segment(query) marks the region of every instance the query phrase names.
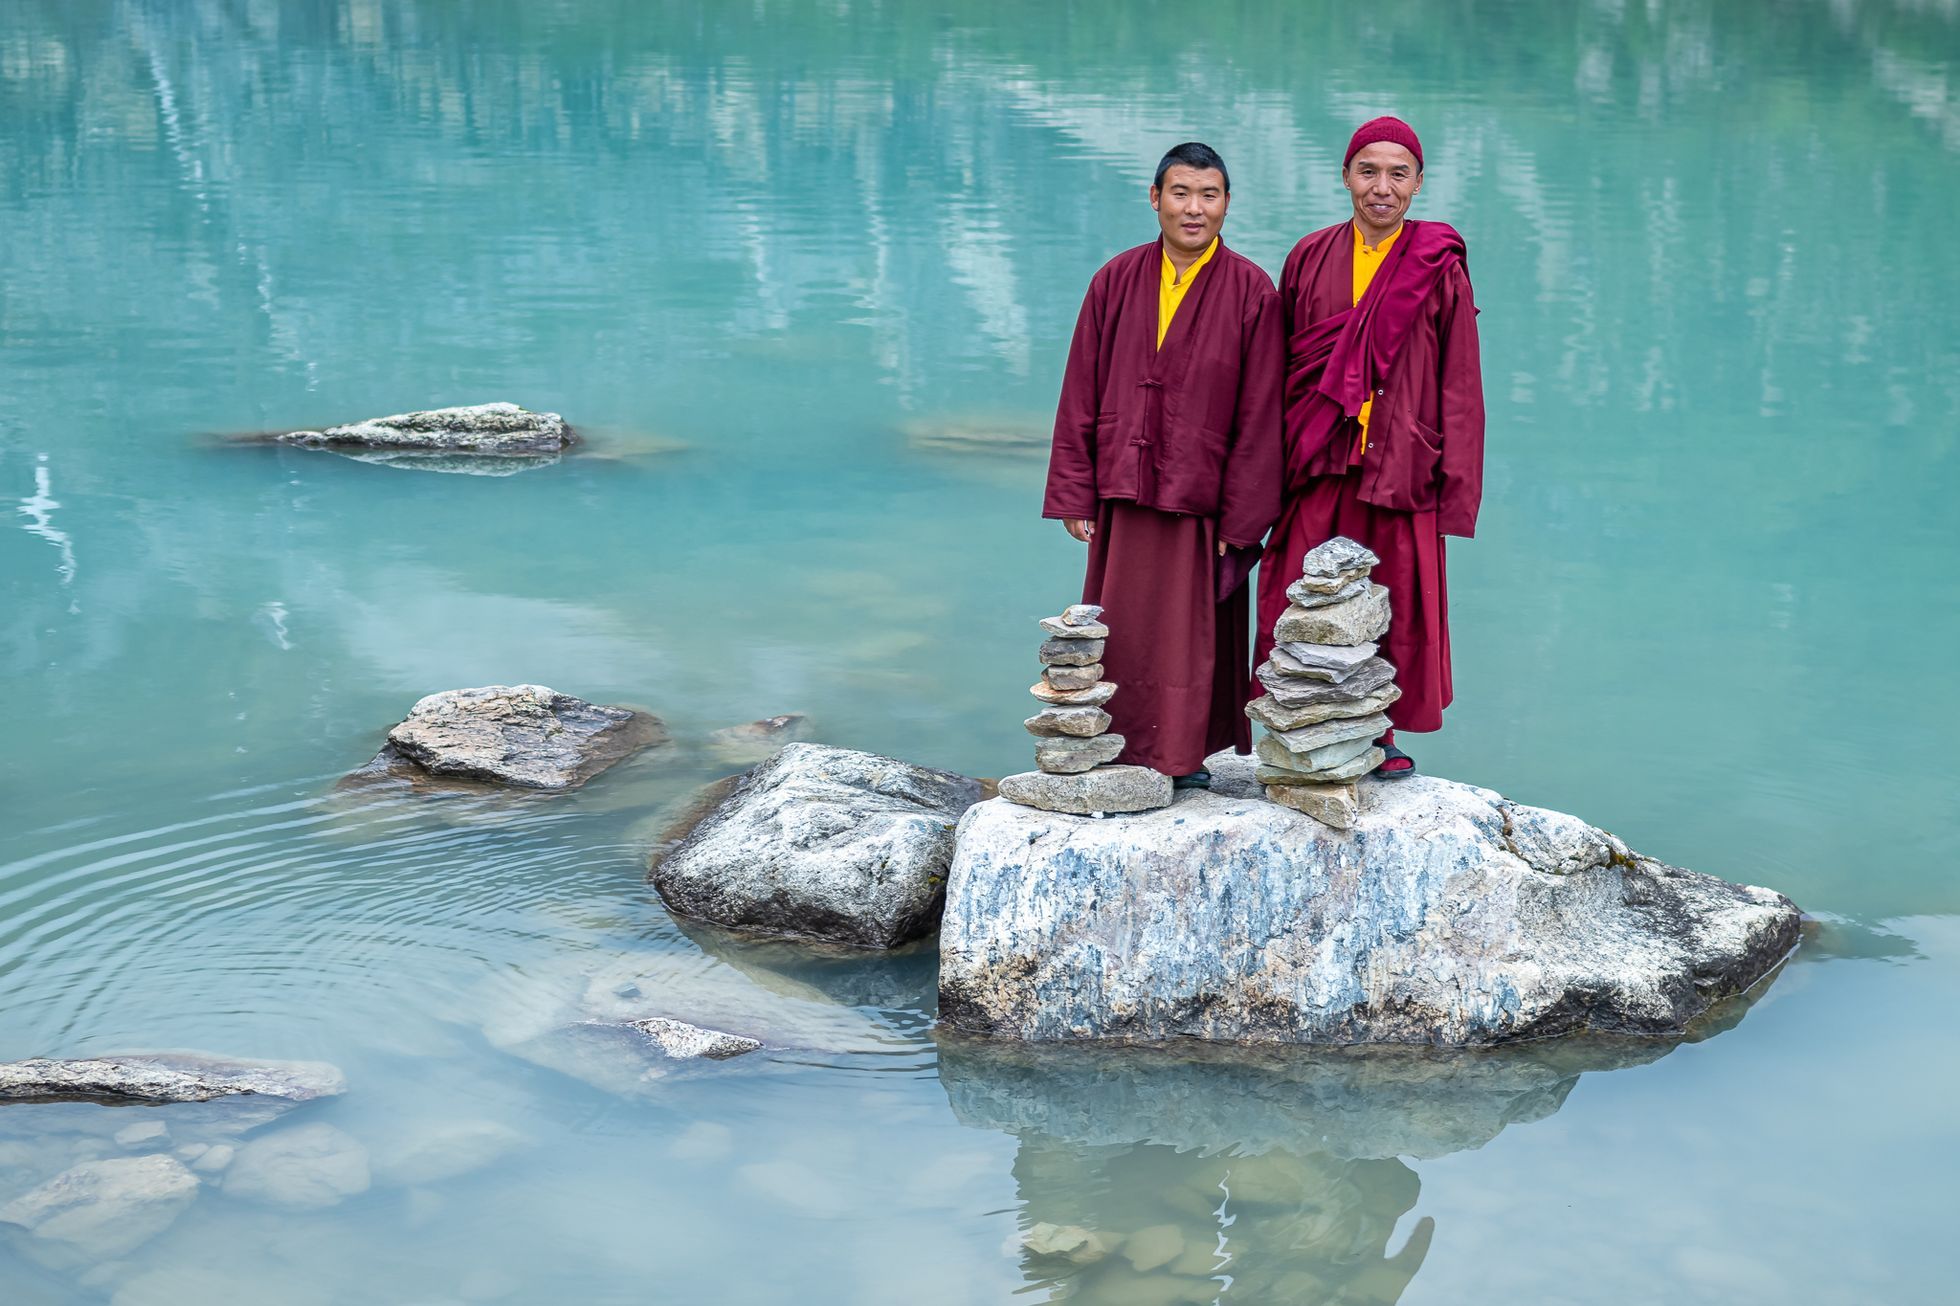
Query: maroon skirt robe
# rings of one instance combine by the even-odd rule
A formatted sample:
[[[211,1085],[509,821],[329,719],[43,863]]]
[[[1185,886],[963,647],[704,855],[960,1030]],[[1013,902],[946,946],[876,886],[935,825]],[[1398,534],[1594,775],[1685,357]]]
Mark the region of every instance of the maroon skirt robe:
[[[1090,548],[1082,601],[1101,605],[1110,631],[1103,658],[1105,677],[1120,687],[1105,708],[1126,744],[1118,762],[1150,767],[1174,777],[1201,770],[1205,757],[1222,749],[1251,750],[1250,724],[1243,711],[1249,695],[1249,586],[1242,584],[1221,603],[1217,594],[1216,524],[1205,518],[1159,512],[1122,501],[1106,501],[1098,514]]]
[[[1222,748],[1250,749],[1250,726],[1242,714],[1250,683],[1249,588],[1240,583],[1221,602],[1220,540],[1239,550],[1256,549],[1279,514],[1282,479],[1280,415],[1285,348],[1278,297],[1265,271],[1223,245],[1197,274],[1160,347],[1157,340],[1162,246],[1154,241],[1116,256],[1094,276],[1078,317],[1059,400],[1043,516],[1093,521],[1083,600],[1102,605],[1111,631],[1104,653],[1105,676],[1119,687],[1106,709],[1127,745],[1118,760],[1180,776],[1201,769],[1205,756]]]
[[[1484,419],[1476,314],[1460,235],[1442,222],[1410,222],[1358,305],[1352,299],[1352,226],[1346,222],[1306,236],[1289,256],[1280,287],[1290,340],[1285,413],[1286,503],[1260,566],[1257,657],[1270,651],[1270,628],[1287,606],[1284,589],[1297,577],[1304,553],[1339,534],[1363,543],[1382,560],[1373,577],[1390,591],[1392,616],[1380,653],[1395,666],[1402,697],[1386,710],[1394,727],[1413,732],[1435,731],[1453,697],[1444,535],[1472,536],[1481,499]],[[1370,397],[1374,400],[1365,452],[1355,414]]]

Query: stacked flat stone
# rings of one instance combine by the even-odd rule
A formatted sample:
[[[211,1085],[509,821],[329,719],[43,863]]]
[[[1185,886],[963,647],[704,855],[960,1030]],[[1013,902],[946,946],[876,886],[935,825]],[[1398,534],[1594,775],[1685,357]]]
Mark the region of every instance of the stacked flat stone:
[[[1174,796],[1171,778],[1148,767],[1111,765],[1127,743],[1123,736],[1107,733],[1112,719],[1103,709],[1119,688],[1103,678],[1102,657],[1110,629],[1100,621],[1102,607],[1074,604],[1057,617],[1045,618],[1039,623],[1048,637],[1039,649],[1044,675],[1029,691],[1045,706],[1024,724],[1036,740],[1036,771],[1007,776],[999,782],[999,794],[1012,802],[1049,811],[1089,815],[1144,811],[1168,805]]]
[[[1385,753],[1373,742],[1391,728],[1385,709],[1400,697],[1393,666],[1377,655],[1378,641],[1391,620],[1388,590],[1369,579],[1379,557],[1350,538],[1336,537],[1304,555],[1302,576],[1285,591],[1291,603],[1274,625],[1274,650],[1255,672],[1267,693],[1246,706],[1247,715],[1266,732],[1255,743],[1257,774],[1269,798],[1339,829],[1351,829],[1359,812],[1357,781],[1382,763]]]

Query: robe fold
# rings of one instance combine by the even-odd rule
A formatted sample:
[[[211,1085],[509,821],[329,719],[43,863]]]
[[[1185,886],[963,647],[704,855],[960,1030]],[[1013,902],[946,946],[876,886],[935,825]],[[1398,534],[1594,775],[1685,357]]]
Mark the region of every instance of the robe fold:
[[[1198,269],[1158,346],[1162,245],[1160,240],[1119,254],[1093,277],[1076,323],[1058,406],[1042,515],[1095,521],[1083,598],[1103,606],[1111,629],[1103,660],[1119,690],[1105,709],[1128,744],[1120,760],[1179,776],[1200,769],[1203,757],[1223,746],[1249,749],[1249,728],[1241,712],[1250,684],[1248,597],[1243,584],[1226,593],[1233,571],[1216,553],[1220,540],[1239,550],[1258,548],[1279,513],[1282,481],[1281,409],[1285,340],[1278,297],[1265,271],[1223,245]]]
[[[1353,225],[1345,222],[1304,237],[1287,259],[1280,290],[1289,339],[1285,410],[1286,503],[1260,569],[1257,658],[1267,655],[1272,624],[1288,604],[1284,594],[1307,551],[1335,535],[1347,534],[1383,558],[1375,578],[1390,589],[1394,615],[1381,652],[1395,666],[1403,697],[1387,711],[1397,730],[1437,730],[1452,695],[1443,535],[1472,535],[1481,498],[1484,414],[1475,309],[1461,236],[1444,223],[1408,221],[1358,304],[1353,297]],[[1356,415],[1372,399],[1365,449]]]

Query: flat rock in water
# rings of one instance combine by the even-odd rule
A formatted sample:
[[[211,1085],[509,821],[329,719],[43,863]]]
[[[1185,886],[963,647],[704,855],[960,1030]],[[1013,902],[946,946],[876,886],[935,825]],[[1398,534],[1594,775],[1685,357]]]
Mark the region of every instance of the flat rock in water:
[[[972,779],[852,750],[796,742],[744,776],[724,799],[651,868],[649,878],[671,911],[727,927],[827,939],[858,946],[891,947],[930,932],[937,923],[953,826],[962,812],[980,797],[980,784]]]
[[[1105,640],[1099,639],[1050,638],[1040,646],[1039,656],[1042,663],[1049,666],[1087,666],[1101,662],[1105,647]]]
[[[1675,868],[1629,852],[1603,831],[1581,838],[1577,818],[1541,816],[1488,790],[1423,776],[1362,784],[1355,828],[1342,833],[1272,802],[1188,791],[1167,809],[1085,822],[1002,801],[979,804],[962,819],[941,933],[940,1016],[953,1028],[1023,1039],[1214,1039],[1242,1041],[1483,1045],[1588,1031],[1676,1036],[1717,1002],[1743,992],[1772,972],[1798,941],[1800,911],[1782,895]]]
[[[487,404],[411,412],[316,430],[293,431],[274,437],[277,442],[311,447],[381,449],[439,454],[556,454],[574,442],[572,430],[557,413],[532,412],[505,401]]]
[[[1174,793],[1171,778],[1150,768],[1139,766],[1103,766],[1075,775],[1030,772],[1004,777],[999,784],[1001,800],[1051,812],[1084,815],[1138,812],[1169,805]]]
[[[61,1262],[97,1262],[125,1255],[165,1230],[197,1196],[200,1181],[174,1157],[160,1154],[82,1162],[0,1207],[0,1222],[25,1228]]]
[[[1272,649],[1271,660],[1275,673],[1338,684],[1343,682],[1377,653],[1379,646],[1372,641],[1353,646],[1306,644],[1276,644]]]
[[[1118,687],[1114,682],[1100,681],[1081,689],[1064,691],[1055,689],[1044,680],[1036,683],[1030,690],[1032,695],[1043,702],[1055,706],[1079,706],[1098,707],[1108,702],[1114,695]]]
[[[1367,592],[1369,585],[1368,572],[1352,573],[1352,579],[1332,590],[1321,588],[1326,582],[1304,579],[1293,582],[1284,592],[1291,603],[1304,609],[1327,606],[1361,596]]]
[[[1343,681],[1334,683],[1287,675],[1277,670],[1270,661],[1261,663],[1254,673],[1270,695],[1282,707],[1299,708],[1335,702],[1352,702],[1375,693],[1393,681],[1395,668],[1385,660],[1376,656],[1359,666]]]
[[[657,717],[629,708],[596,705],[536,684],[450,690],[426,696],[415,704],[408,717],[390,731],[386,745],[367,765],[344,780],[343,784],[365,784],[404,776],[482,782],[531,790],[562,791],[576,788],[613,765],[647,747],[668,742],[667,730]]]
[[[1366,717],[1336,719],[1283,732],[1274,732],[1271,736],[1288,752],[1297,755],[1309,755],[1328,746],[1356,739],[1374,740],[1391,728],[1386,714],[1375,714]]]
[[[1126,737],[1108,733],[1088,738],[1080,738],[1064,736],[1038,739],[1036,747],[1036,765],[1039,770],[1053,774],[1077,774],[1114,761],[1126,746]]]
[[[1100,662],[1077,666],[1050,665],[1044,668],[1043,682],[1056,691],[1067,692],[1091,687],[1103,681],[1105,669]]]
[[[1041,629],[1052,637],[1066,639],[1106,639],[1110,632],[1108,627],[1100,622],[1080,623],[1069,623],[1059,616],[1040,619]]]
[[[1267,786],[1265,792],[1269,800],[1307,815],[1334,829],[1351,829],[1359,815],[1359,799],[1356,783],[1279,785]]]
[[[1254,778],[1262,786],[1339,783],[1367,776],[1383,763],[1386,757],[1385,751],[1377,747],[1370,747],[1365,751],[1347,760],[1313,772],[1303,772],[1288,766],[1278,766],[1262,761],[1255,769]]]
[[[716,730],[708,736],[708,750],[718,761],[746,768],[767,759],[789,743],[806,740],[810,722],[805,714],[789,713]]]
[[[1374,715],[1382,711],[1400,698],[1401,692],[1397,686],[1388,684],[1370,696],[1349,701],[1312,704],[1298,708],[1286,708],[1268,693],[1254,700],[1245,708],[1247,716],[1256,723],[1277,732],[1288,731],[1334,719]]]
[[[1302,558],[1302,578],[1322,582],[1359,572],[1365,572],[1380,564],[1380,558],[1366,547],[1345,536],[1336,536],[1311,550]]]
[[[367,1149],[344,1132],[324,1123],[310,1123],[259,1136],[241,1146],[223,1178],[223,1191],[229,1196],[257,1200],[291,1210],[326,1209],[368,1189],[371,1179]]]
[[[1096,707],[1051,707],[1024,721],[1024,726],[1031,734],[1042,737],[1063,736],[1092,737],[1108,730],[1112,720],[1108,713]]]
[[[1274,624],[1275,642],[1354,646],[1378,639],[1387,631],[1390,620],[1389,594],[1385,587],[1373,584],[1362,596],[1325,607],[1305,608],[1294,605],[1285,610]]]
[[[1052,445],[1052,427],[1040,418],[1029,417],[995,420],[964,419],[956,420],[923,420],[907,423],[902,430],[911,448],[925,452],[1028,459],[1046,458]]]
[[[318,1062],[250,1061],[190,1052],[160,1052],[65,1060],[38,1058],[0,1064],[0,1101],[79,1101],[112,1104],[156,1104],[207,1102],[222,1098],[250,1096],[298,1103],[345,1092],[345,1078],[335,1066]]]

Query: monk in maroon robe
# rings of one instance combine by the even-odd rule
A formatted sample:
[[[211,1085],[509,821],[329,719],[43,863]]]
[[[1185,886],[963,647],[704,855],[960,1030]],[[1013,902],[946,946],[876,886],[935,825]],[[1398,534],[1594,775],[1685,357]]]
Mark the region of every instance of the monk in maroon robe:
[[[1219,235],[1229,203],[1229,178],[1222,160],[1206,146],[1190,142],[1165,155],[1149,192],[1162,235],[1111,260],[1092,279],[1075,328],[1058,406],[1043,513],[1090,547],[1082,601],[1102,605],[1112,631],[1104,653],[1105,677],[1121,687],[1106,708],[1127,744],[1120,761],[1152,767],[1188,786],[1208,783],[1202,759],[1221,748],[1250,751],[1249,724],[1243,713],[1250,682],[1247,576],[1280,506],[1280,409],[1285,349],[1279,302],[1271,280],[1259,266],[1223,246]]]
[[[1341,173],[1353,203],[1353,219],[1303,237],[1286,260],[1279,289],[1289,338],[1285,399],[1286,502],[1260,567],[1258,658],[1267,655],[1272,629],[1307,550],[1337,535],[1356,539],[1381,557],[1372,577],[1390,590],[1392,619],[1380,652],[1396,669],[1402,697],[1387,709],[1393,727],[1380,741],[1387,755],[1378,775],[1409,775],[1414,763],[1395,743],[1395,730],[1435,731],[1452,696],[1444,535],[1473,536],[1481,495],[1485,418],[1474,302],[1462,236],[1443,222],[1405,220],[1424,173],[1421,146],[1413,130],[1398,119],[1381,117],[1354,133]]]

